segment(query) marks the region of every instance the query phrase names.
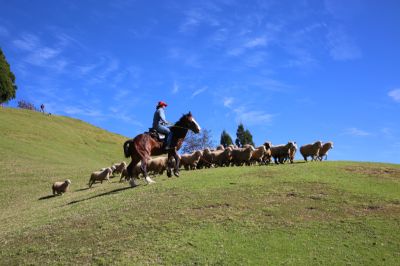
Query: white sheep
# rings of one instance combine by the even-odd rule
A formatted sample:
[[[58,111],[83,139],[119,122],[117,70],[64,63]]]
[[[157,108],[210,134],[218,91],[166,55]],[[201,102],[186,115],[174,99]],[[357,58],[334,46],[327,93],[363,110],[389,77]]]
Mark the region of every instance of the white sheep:
[[[63,193],[67,192],[68,188],[71,183],[70,179],[68,179],[63,182],[55,182],[52,186],[53,195],[58,194],[62,195]]]
[[[92,173],[89,182],[89,189],[96,181],[100,181],[101,183],[105,180],[109,180],[109,178],[112,173],[112,169],[109,167],[102,171],[96,171]]]
[[[300,147],[300,152],[302,155],[305,161],[307,161],[307,157],[311,156],[312,160],[316,160],[319,155],[319,151],[322,147],[322,143],[321,141],[317,141],[312,144],[307,144]]]

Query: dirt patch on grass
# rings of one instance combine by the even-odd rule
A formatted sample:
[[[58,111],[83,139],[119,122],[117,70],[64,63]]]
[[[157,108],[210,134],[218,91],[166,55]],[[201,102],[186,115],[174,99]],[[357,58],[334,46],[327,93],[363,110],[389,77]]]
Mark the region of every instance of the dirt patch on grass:
[[[394,168],[383,167],[379,168],[375,167],[353,166],[349,167],[342,168],[347,172],[359,174],[375,177],[382,178],[395,179],[399,180],[400,178],[400,169]]]
[[[228,203],[214,203],[216,204],[211,204],[203,206],[195,207],[192,209],[196,210],[209,209],[220,208],[218,209],[224,208],[228,208],[232,206]]]

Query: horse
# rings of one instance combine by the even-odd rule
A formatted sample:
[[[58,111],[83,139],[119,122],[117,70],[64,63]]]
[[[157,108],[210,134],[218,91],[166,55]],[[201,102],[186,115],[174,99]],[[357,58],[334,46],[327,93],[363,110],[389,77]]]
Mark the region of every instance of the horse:
[[[167,173],[168,177],[172,176],[171,170],[172,158],[176,159],[173,172],[175,176],[179,177],[179,164],[180,158],[177,152],[181,147],[189,129],[196,134],[200,132],[201,128],[192,115],[190,111],[189,113],[185,114],[173,125],[170,128],[172,135],[172,141],[171,141],[173,149],[165,150],[163,141],[158,140],[150,135],[149,133],[143,133],[136,136],[135,138],[128,140],[123,144],[124,154],[126,158],[131,157],[131,161],[127,168],[128,175],[132,177],[135,166],[141,161],[141,171],[145,179],[148,184],[155,183],[147,174],[147,165],[152,156],[162,155],[163,154],[168,153],[168,162]],[[136,186],[134,178],[130,178],[130,184],[132,187]]]

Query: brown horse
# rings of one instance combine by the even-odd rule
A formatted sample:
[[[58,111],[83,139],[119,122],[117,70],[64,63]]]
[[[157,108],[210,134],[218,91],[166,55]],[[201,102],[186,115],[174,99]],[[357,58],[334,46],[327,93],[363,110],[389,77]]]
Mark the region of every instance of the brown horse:
[[[151,157],[168,153],[168,166],[167,173],[168,177],[172,177],[171,170],[171,166],[172,158],[175,158],[174,173],[175,176],[179,176],[179,163],[180,159],[177,153],[181,146],[189,129],[195,133],[199,133],[201,129],[199,125],[190,112],[188,114],[184,114],[180,119],[180,120],[170,127],[172,135],[172,146],[176,147],[167,151],[164,148],[164,143],[154,138],[148,133],[144,133],[136,136],[134,139],[128,140],[124,143],[124,153],[126,158],[131,157],[131,162],[127,168],[128,175],[132,177],[134,168],[141,161],[141,170],[147,183],[155,183],[147,174],[147,164]],[[130,183],[132,187],[136,185],[134,178],[130,178]]]

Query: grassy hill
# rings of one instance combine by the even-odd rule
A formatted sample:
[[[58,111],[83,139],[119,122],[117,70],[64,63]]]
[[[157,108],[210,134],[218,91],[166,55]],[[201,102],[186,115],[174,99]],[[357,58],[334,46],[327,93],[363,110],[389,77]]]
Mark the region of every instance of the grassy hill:
[[[321,264],[398,265],[400,254],[400,165],[348,162],[297,163],[284,165],[221,168],[182,172],[180,178],[155,177],[157,184],[146,186],[142,181],[139,187],[132,189],[125,183],[119,183],[117,178],[106,184],[95,184],[92,189],[87,189],[87,181],[92,171],[122,160],[122,144],[125,138],[70,118],[55,116],[44,116],[39,113],[13,109],[0,109],[0,265],[87,264],[103,265],[120,264],[213,264],[230,265],[234,264],[269,265],[283,264],[298,265]],[[50,197],[52,181],[72,179],[71,191],[60,197]]]

